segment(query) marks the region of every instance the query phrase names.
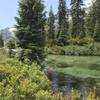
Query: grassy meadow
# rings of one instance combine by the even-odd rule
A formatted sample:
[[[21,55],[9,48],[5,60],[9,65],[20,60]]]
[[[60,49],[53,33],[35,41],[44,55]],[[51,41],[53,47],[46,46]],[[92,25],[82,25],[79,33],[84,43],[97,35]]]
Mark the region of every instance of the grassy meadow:
[[[71,74],[85,78],[86,77],[92,77],[93,75],[93,78],[100,78],[100,57],[98,56],[65,56],[61,55],[63,56],[59,55],[49,55],[48,57],[47,55],[46,64],[52,68],[57,69],[55,70],[59,70],[65,73],[66,74]]]

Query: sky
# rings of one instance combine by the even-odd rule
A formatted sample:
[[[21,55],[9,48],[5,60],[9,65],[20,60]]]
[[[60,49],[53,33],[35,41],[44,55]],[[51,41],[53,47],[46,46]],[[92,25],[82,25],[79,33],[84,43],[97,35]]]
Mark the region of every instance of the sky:
[[[0,0],[0,30],[5,28],[8,27],[13,27],[16,23],[15,19],[14,18],[16,15],[17,17],[18,4],[18,0]],[[52,5],[54,13],[58,12],[57,11],[58,5],[58,0],[44,0],[45,8],[46,6],[45,10],[48,11],[49,11],[50,6]],[[90,2],[90,0],[84,0],[86,4],[89,4]],[[70,0],[66,0],[67,2],[68,5],[70,2]]]

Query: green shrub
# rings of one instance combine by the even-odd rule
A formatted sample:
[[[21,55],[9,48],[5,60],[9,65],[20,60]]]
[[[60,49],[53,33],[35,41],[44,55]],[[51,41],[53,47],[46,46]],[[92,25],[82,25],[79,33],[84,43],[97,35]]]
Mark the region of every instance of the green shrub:
[[[26,62],[26,60],[30,62],[31,62],[34,56],[34,55],[31,49],[18,48],[17,47],[16,57],[21,61]]]
[[[11,40],[6,40],[4,44],[6,48],[7,54],[9,57],[13,57],[14,56],[16,52],[12,50],[15,49],[15,39],[9,39]]]
[[[100,56],[100,43],[95,43],[93,46],[93,55],[98,56]]]
[[[82,56],[91,56],[89,55],[94,56],[100,56],[100,43],[90,43],[92,44],[88,44],[84,46],[77,46],[73,45],[64,47],[65,54],[68,55]]]
[[[47,91],[42,91],[44,90],[40,91],[36,94],[36,100],[55,100],[53,96]]]
[[[16,56],[19,61],[23,61],[24,59],[24,49],[20,48],[18,48],[16,49],[17,53],[16,51]]]
[[[15,49],[15,39],[11,39],[6,41],[5,42],[5,47],[7,47],[9,49]]]
[[[86,46],[76,46],[72,45],[74,46],[68,46],[64,47],[65,53],[65,55],[69,55],[82,56],[86,56],[84,55],[88,56],[92,54],[90,49],[85,47]]]
[[[46,55],[46,54],[43,49],[44,54],[43,52],[43,54],[41,53],[42,49],[40,48],[38,48],[38,51],[34,49],[35,50],[30,49],[18,48],[17,48],[16,52],[17,50],[16,55],[16,57],[20,60],[18,61],[26,62],[27,60],[28,63],[35,62],[41,65],[41,64],[44,59]]]
[[[7,54],[5,49],[4,48],[0,48],[0,56],[6,56]]]
[[[48,91],[50,95],[50,93],[51,89],[49,80],[47,78],[44,73],[40,71],[40,67],[36,64],[29,65],[25,64],[22,63],[16,60],[12,59],[6,59],[0,63],[0,99],[3,100],[36,100],[36,94],[40,91]]]
[[[62,47],[58,46],[55,46],[48,48],[47,53],[48,51],[48,54],[60,55],[64,55],[65,53]]]
[[[4,41],[2,37],[2,34],[0,32],[0,47],[3,47],[4,45]]]
[[[82,45],[84,45],[94,43],[94,39],[90,37],[86,37],[82,39],[81,38],[79,44]]]
[[[89,37],[86,37],[81,39],[79,38],[72,38],[68,40],[67,41],[68,44],[71,45],[81,45],[82,46],[87,44],[94,43],[94,42],[93,38]]]
[[[86,48],[90,48],[88,49],[93,53],[90,55],[99,56],[100,56],[100,43],[93,43],[86,45]]]
[[[72,38],[68,40],[67,39],[67,43],[71,45],[79,45],[80,41],[80,39],[78,38]]]

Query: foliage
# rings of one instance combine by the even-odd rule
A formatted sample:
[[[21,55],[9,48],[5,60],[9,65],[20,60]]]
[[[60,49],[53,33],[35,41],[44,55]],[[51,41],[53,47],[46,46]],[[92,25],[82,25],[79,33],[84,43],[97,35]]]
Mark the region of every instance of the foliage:
[[[13,57],[16,53],[16,49],[15,51],[16,46],[15,43],[15,39],[13,37],[12,39],[6,40],[5,41],[6,54],[10,57]]]
[[[94,34],[93,38],[94,38],[96,42],[100,42],[100,24],[97,19],[94,29]]]
[[[79,45],[85,45],[93,43],[92,44],[95,42],[93,38],[89,37],[85,37],[82,39],[80,39],[80,41]]]
[[[32,57],[32,50],[30,49],[24,49],[18,48],[17,50],[16,57],[21,61],[25,62],[26,59],[30,61],[31,61]]]
[[[71,38],[67,40],[66,38],[66,43],[70,45],[76,45],[85,46],[83,45],[94,43],[94,39],[90,37],[85,37],[81,39],[79,38]]]
[[[65,48],[64,46],[65,55],[69,55],[80,56],[87,56],[92,55],[92,51],[88,48],[84,46],[66,46]]]
[[[28,65],[18,61],[19,60],[6,58],[1,57],[3,58],[1,59],[0,60],[0,99],[3,100],[33,100],[33,99],[36,100],[69,100],[69,98],[73,98],[73,100],[76,100],[77,96],[78,98],[80,94],[78,94],[77,90],[73,90],[73,88],[70,96],[65,96],[65,97],[60,93],[52,94],[51,87],[50,88],[50,83],[47,78],[44,74],[44,73],[40,71],[40,67],[36,64]],[[94,96],[94,92],[92,92],[92,98]],[[86,98],[90,98],[90,96],[86,96],[88,97]],[[88,99],[86,100],[90,100],[92,99]],[[92,100],[96,100],[98,99],[94,99]],[[90,95],[91,93],[89,94]]]
[[[72,23],[72,30],[71,37],[74,38],[78,37],[83,38],[85,36],[84,23],[84,18],[85,12],[84,8],[81,7],[85,4],[83,4],[83,0],[71,0],[71,9]]]
[[[94,29],[96,21],[95,19],[96,19],[94,15],[95,15],[95,11],[94,10],[96,9],[91,8],[88,14],[86,15],[85,20],[85,27],[87,36],[89,36],[93,38]]]
[[[76,39],[71,39],[67,40],[67,43],[70,45],[66,46],[62,46],[64,47],[53,45],[55,46],[49,47],[47,48],[47,52],[48,54],[59,55],[66,55],[81,56],[100,56],[100,43],[99,42],[97,43],[96,44],[92,38],[82,38],[84,39],[74,38]]]
[[[44,53],[45,39],[44,27],[45,23],[45,15],[43,2],[40,0],[22,0],[19,2],[18,17],[16,17],[17,24],[16,25],[16,29],[17,29],[15,33],[17,38],[17,46],[25,50],[26,52],[28,48],[29,49],[33,52],[32,53],[31,55],[34,57],[30,57],[30,60],[33,60],[38,62],[37,59],[37,55],[38,57],[41,61],[42,61],[44,57],[43,54]]]
[[[63,50],[65,51],[65,55],[69,55],[80,56],[100,56],[100,43],[93,43],[91,42],[91,43],[81,46],[76,45],[75,47],[75,45],[65,46]],[[93,40],[89,40],[88,42],[89,42]],[[85,42],[85,41],[84,40],[84,42]],[[86,42],[87,42],[87,41],[86,40]],[[81,43],[82,45],[82,42]]]
[[[89,35],[95,39],[93,40],[99,41],[100,35],[99,34],[100,26],[99,28],[100,18],[100,9],[99,11],[100,7],[99,4],[100,6],[100,0],[95,0],[95,1],[91,7],[90,11],[86,18],[86,28],[88,35]]]
[[[29,65],[25,64],[22,63],[14,59],[10,59],[6,58],[5,60],[5,58],[0,61],[0,98],[1,98],[5,100],[23,100],[21,99],[27,100],[31,100],[36,99],[36,95],[39,94],[40,98],[41,96],[40,91],[43,91],[46,92],[46,90],[49,95],[51,92],[50,83],[47,78],[44,74],[44,73],[40,71],[40,67],[36,64]]]
[[[46,100],[70,100],[68,99],[73,98],[73,100],[76,100],[76,98],[79,98],[80,94],[77,90],[72,89],[72,91],[70,95],[64,97],[61,93],[53,94],[51,90],[50,83],[47,78],[44,74],[44,73],[40,71],[40,67],[36,64],[28,65],[30,64],[19,62],[19,61],[15,59],[11,59],[3,57],[0,57],[3,59],[0,59],[0,96],[1,100],[4,99],[9,100],[23,100],[21,99],[28,100]],[[94,91],[90,91],[87,96],[87,98],[90,98],[86,100],[91,100],[91,99],[91,96],[93,100],[98,100],[100,99],[96,99],[94,95],[95,92]],[[82,72],[77,70],[78,72],[75,72],[79,74],[79,72],[83,75],[83,72],[93,75],[97,78],[97,75],[96,77],[93,70],[91,74],[88,70],[82,70]],[[76,69],[73,69],[73,71],[74,73]],[[70,69],[69,71],[66,72],[70,72]],[[99,75],[99,72],[98,73]]]
[[[65,53],[62,47],[58,46],[54,46],[49,48],[48,47],[47,53],[49,54],[60,55],[64,55]]]
[[[51,44],[52,46],[53,41],[54,43],[55,35],[55,24],[54,26],[55,22],[55,16],[52,10],[52,6],[49,13],[48,24],[48,41],[46,42],[51,41],[50,45]]]
[[[67,37],[68,39],[68,27],[69,27],[68,23],[69,25],[68,20],[68,14],[66,5],[66,1],[64,0],[59,0],[58,14],[58,23],[59,27],[58,31],[59,29],[57,36],[58,40],[60,43],[64,43],[64,38],[66,38]]]
[[[38,52],[36,53],[37,50],[35,50],[36,48],[34,50],[34,51],[30,49],[27,49],[17,48],[16,54],[16,58],[20,60],[18,61],[26,62],[26,60],[30,63],[35,62],[41,65],[41,63],[43,60],[44,59],[40,57],[42,56],[42,57],[46,55],[46,53],[43,53],[41,54],[42,49],[40,48],[38,48]],[[34,62],[33,60],[34,58]],[[37,55],[37,53],[38,53],[38,54]],[[39,55],[39,56],[38,57],[38,55]]]
[[[3,40],[1,32],[0,35],[0,47],[3,47],[4,45],[4,41]]]
[[[0,56],[6,56],[6,54],[7,54],[5,49],[4,48],[0,48]]]
[[[95,86],[92,90],[91,88],[90,91],[87,97],[86,96],[86,100],[99,100],[99,97],[96,96],[96,89]]]
[[[91,46],[90,47],[92,50],[93,48],[93,55],[98,56],[100,56],[100,43],[95,43]]]
[[[70,96],[71,94],[71,99],[74,100],[79,100],[80,98],[80,93],[76,90],[72,89],[71,92]]]
[[[18,48],[16,49],[17,53],[16,51],[16,57],[19,61],[23,61],[24,59],[24,49],[20,48]]]
[[[53,96],[47,91],[42,91],[44,90],[40,91],[36,94],[36,100],[55,100]]]
[[[71,45],[79,45],[80,43],[80,39],[78,38],[70,38],[68,41],[66,38],[67,43]]]
[[[12,39],[5,41],[5,47],[9,49],[15,49],[15,39]]]

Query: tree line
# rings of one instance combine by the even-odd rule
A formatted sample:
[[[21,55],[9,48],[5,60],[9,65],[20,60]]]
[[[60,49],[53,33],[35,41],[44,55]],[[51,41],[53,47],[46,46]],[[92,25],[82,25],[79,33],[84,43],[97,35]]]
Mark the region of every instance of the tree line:
[[[45,48],[46,44],[47,44],[51,45],[56,43],[59,45],[63,46],[67,44],[67,42],[66,41],[72,38],[77,38],[81,39],[87,37],[87,36],[92,38],[97,42],[99,42],[100,40],[100,36],[99,32],[100,28],[100,13],[99,8],[100,1],[98,0],[97,0],[91,5],[90,10],[87,14],[85,8],[85,5],[83,1],[84,0],[71,0],[70,6],[71,6],[70,12],[69,10],[66,3],[67,3],[66,0],[59,0],[58,12],[55,14],[54,14],[51,6],[48,18],[44,9],[44,2],[41,0],[20,0],[19,3],[18,15],[16,18],[16,23],[17,21],[16,28],[17,29],[15,33],[17,38],[16,39],[16,43],[18,48],[21,48],[21,52],[20,54],[21,60],[23,60],[25,56],[31,60],[34,60],[38,62],[38,63],[42,61],[45,56],[44,51],[45,53]]]

